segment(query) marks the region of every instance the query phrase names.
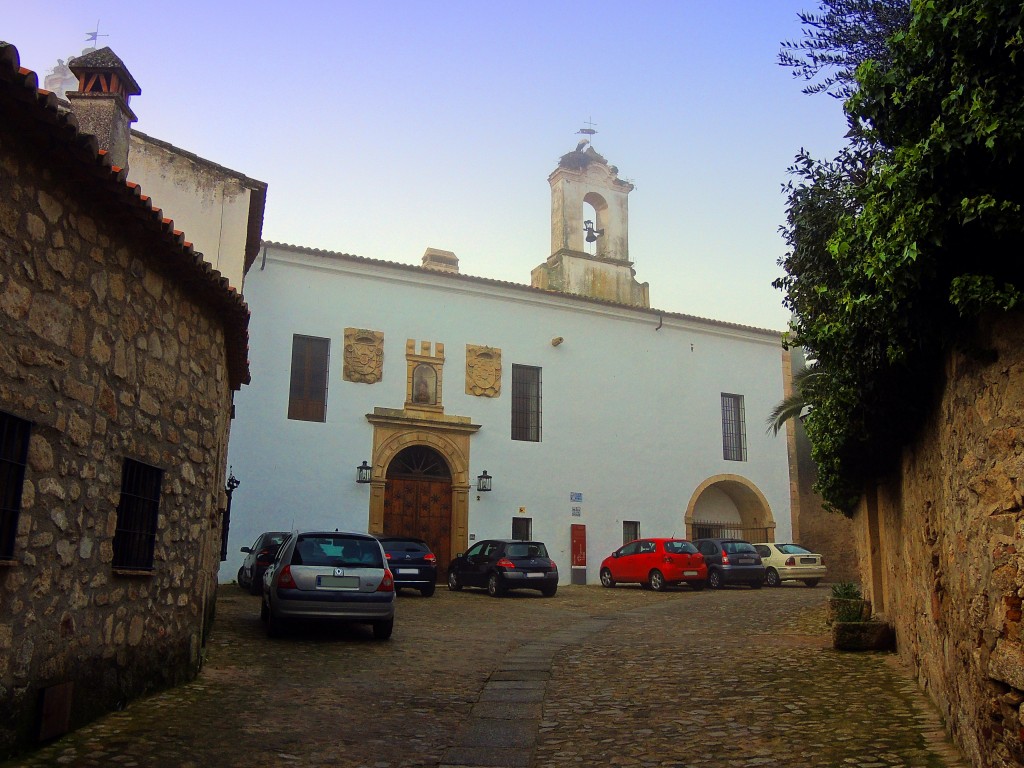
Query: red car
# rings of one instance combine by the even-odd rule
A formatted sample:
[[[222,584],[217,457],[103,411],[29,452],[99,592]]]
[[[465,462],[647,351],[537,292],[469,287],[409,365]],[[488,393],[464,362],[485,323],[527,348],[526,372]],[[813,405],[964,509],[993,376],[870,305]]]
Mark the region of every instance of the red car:
[[[639,583],[659,592],[671,584],[685,583],[696,590],[704,589],[708,572],[703,556],[691,542],[682,539],[664,538],[649,538],[634,541],[619,548],[602,562],[600,572],[601,585],[609,588],[620,582]]]

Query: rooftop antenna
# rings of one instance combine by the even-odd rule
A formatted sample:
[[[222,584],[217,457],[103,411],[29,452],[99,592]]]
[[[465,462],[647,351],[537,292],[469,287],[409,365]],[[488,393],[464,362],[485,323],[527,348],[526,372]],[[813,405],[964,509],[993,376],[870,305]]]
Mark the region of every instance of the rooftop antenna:
[[[99,31],[99,20],[97,20],[95,31],[85,33],[86,35],[86,42],[90,42],[93,43],[92,48],[94,51],[97,47],[99,37],[107,37],[111,35],[107,34],[101,34]]]

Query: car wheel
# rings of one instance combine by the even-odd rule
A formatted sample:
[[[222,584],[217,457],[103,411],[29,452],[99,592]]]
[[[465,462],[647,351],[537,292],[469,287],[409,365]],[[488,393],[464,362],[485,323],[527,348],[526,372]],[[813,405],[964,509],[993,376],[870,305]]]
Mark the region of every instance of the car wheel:
[[[763,585],[763,580],[751,581],[749,586],[753,589],[761,589]]]
[[[244,571],[242,567],[240,567],[236,576],[238,586],[243,589],[248,589],[243,577]]]
[[[617,585],[609,568],[603,568],[600,573],[600,580],[602,585],[607,588],[611,588]]]
[[[704,589],[706,585],[706,581],[692,581],[687,583],[692,589],[696,591],[700,591]]]
[[[394,619],[382,621],[377,621],[372,624],[373,635],[375,640],[388,640],[392,635],[393,631]]]
[[[424,597],[431,597],[435,593],[436,585],[431,583],[429,586],[420,589],[421,595]]]
[[[653,570],[649,575],[649,585],[652,590],[658,592],[664,591],[667,585],[663,574],[658,570]]]
[[[776,569],[772,568],[767,569],[765,579],[768,586],[773,588],[781,586],[781,580]]]
[[[463,587],[459,579],[458,574],[454,571],[450,571],[448,577],[448,587],[450,591],[460,591]]]
[[[821,579],[808,579],[804,581],[805,585],[812,588],[817,586],[820,580]]]
[[[251,579],[248,586],[248,591],[253,595],[260,595],[262,592],[262,579],[257,580],[255,579]]]
[[[721,575],[718,570],[710,570],[707,581],[708,586],[713,589],[720,589],[723,585]]]
[[[274,616],[272,609],[268,605],[267,612],[267,617],[266,628],[267,636],[271,638],[279,638],[284,636],[285,630],[285,626],[283,620]]]
[[[557,584],[552,586],[543,588],[541,591],[544,597],[552,597],[556,595],[557,591]]]
[[[492,573],[489,577],[487,584],[487,593],[493,597],[499,597],[503,595],[506,589],[501,584],[497,573]]]

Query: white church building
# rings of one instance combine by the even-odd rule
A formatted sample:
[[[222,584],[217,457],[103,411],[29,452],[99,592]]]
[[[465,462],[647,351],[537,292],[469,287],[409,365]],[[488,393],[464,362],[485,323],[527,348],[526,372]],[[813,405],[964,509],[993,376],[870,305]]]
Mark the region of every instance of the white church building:
[[[784,395],[784,356],[779,332],[651,309],[646,285],[636,282],[628,246],[628,195],[633,186],[583,141],[580,148],[563,156],[549,179],[552,192],[552,253],[522,285],[461,274],[455,254],[428,248],[419,267],[268,241],[245,278],[245,297],[251,310],[250,349],[251,384],[237,393],[228,460],[240,484],[233,496],[228,556],[220,580],[232,581],[240,563],[239,547],[250,545],[262,531],[312,527],[415,536],[426,540],[438,555],[442,576],[451,557],[482,538],[530,538],[545,541],[565,583],[597,583],[600,561],[625,541],[642,536],[734,535],[754,540],[789,540],[792,534],[787,441],[765,433],[765,418]]]

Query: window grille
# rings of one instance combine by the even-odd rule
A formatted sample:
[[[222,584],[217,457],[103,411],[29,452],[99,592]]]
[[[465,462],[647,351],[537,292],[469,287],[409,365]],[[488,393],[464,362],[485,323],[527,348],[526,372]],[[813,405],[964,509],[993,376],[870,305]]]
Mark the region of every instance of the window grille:
[[[745,430],[744,399],[742,395],[721,393],[723,440],[723,456],[725,460],[740,461],[747,461],[747,452]]]
[[[31,426],[30,422],[0,411],[0,559],[9,559],[13,557],[15,540],[18,526]]]
[[[113,547],[114,551],[113,568],[136,570],[152,570],[163,470],[126,458],[122,470],[121,494],[117,512],[117,524]]]
[[[640,521],[623,521],[623,545],[627,544],[640,538]]]
[[[288,414],[288,419],[321,422],[326,422],[326,409],[330,340],[326,338],[311,337],[295,334],[293,338],[292,360]]]
[[[512,518],[512,532],[511,537],[513,540],[528,541],[532,538],[532,518],[518,517]]]
[[[542,416],[541,399],[541,368],[512,364],[512,439],[516,440],[541,442],[541,420]]]

